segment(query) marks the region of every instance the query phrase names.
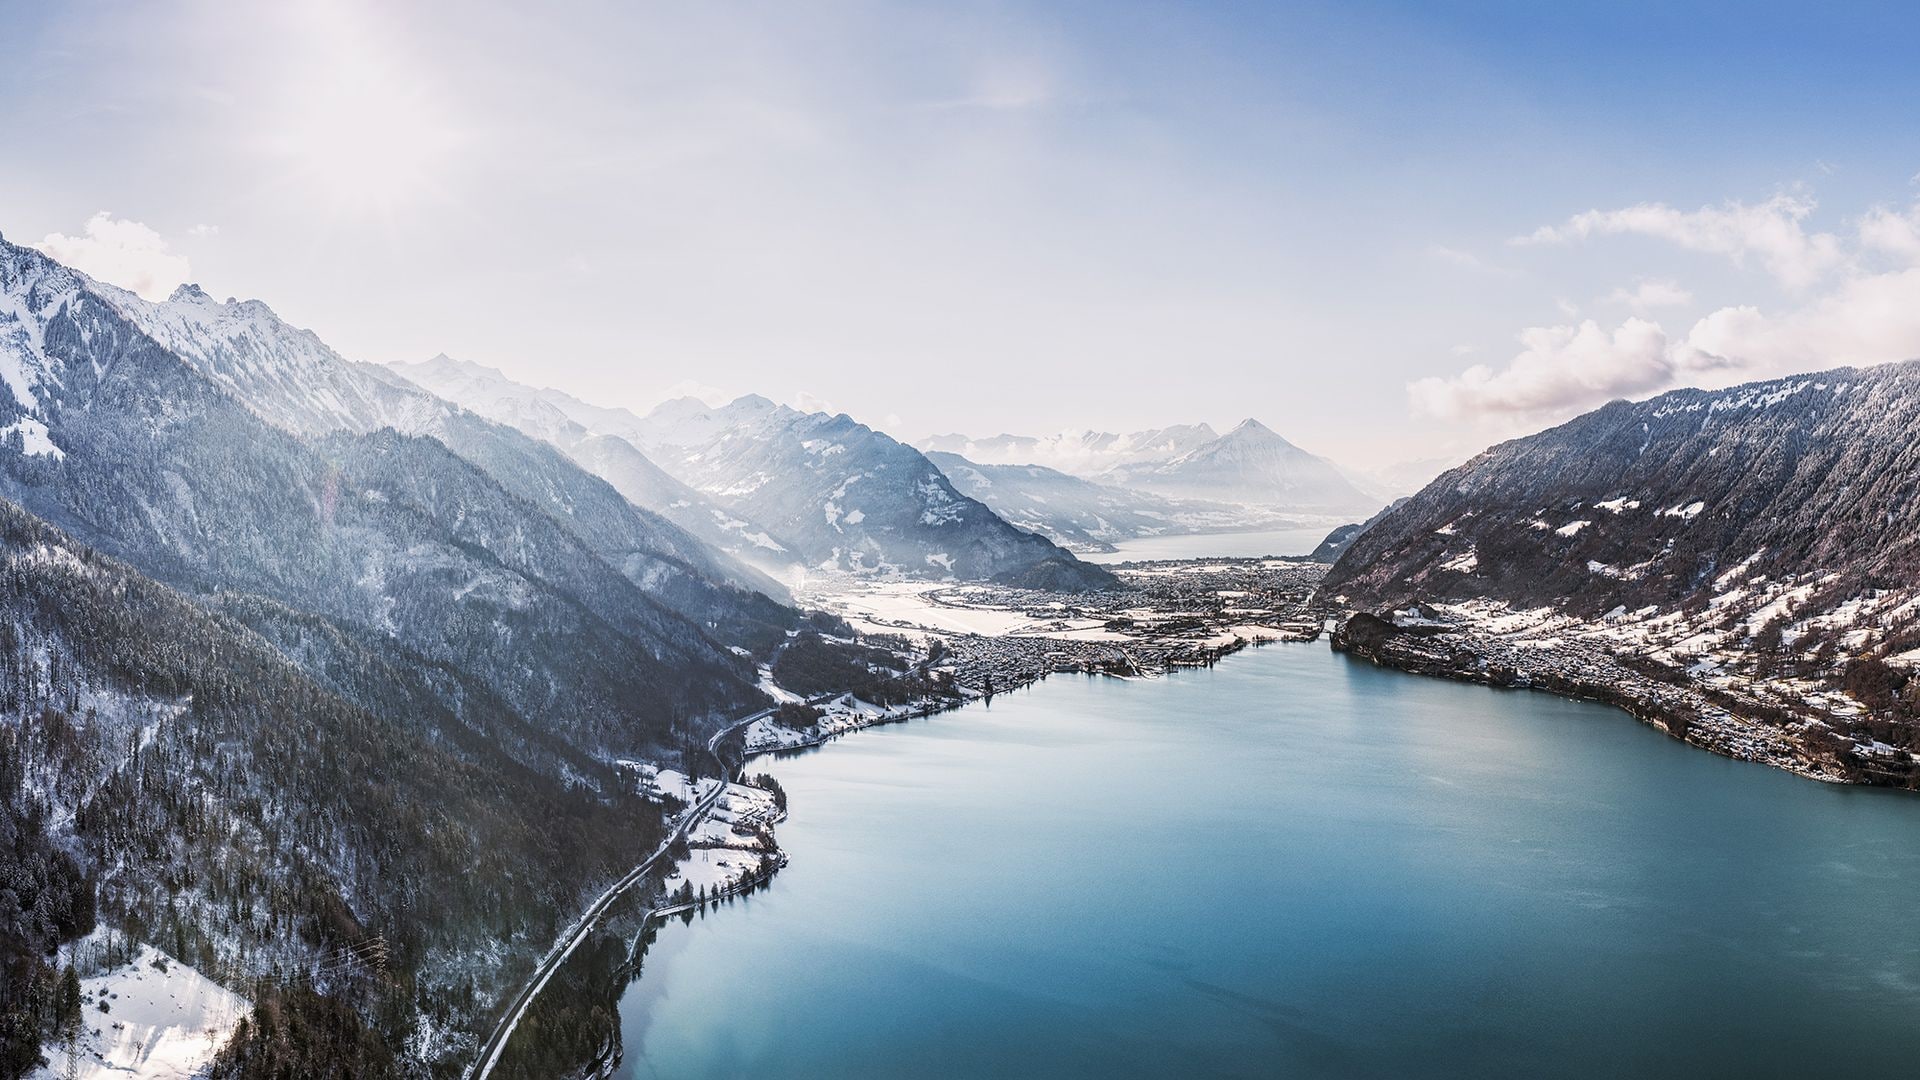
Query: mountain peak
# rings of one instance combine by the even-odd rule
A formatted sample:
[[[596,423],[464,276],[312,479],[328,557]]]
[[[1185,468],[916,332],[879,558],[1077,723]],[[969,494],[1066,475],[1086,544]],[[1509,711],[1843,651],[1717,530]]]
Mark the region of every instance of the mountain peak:
[[[168,297],[168,303],[211,303],[212,299],[198,283],[182,283]]]
[[[472,361],[453,358],[444,352],[440,352],[430,359],[418,365],[395,364],[396,367],[414,367],[431,370],[448,370],[466,374],[481,375],[499,379],[505,379],[505,373],[497,368],[491,367]]]
[[[1252,435],[1273,436],[1277,434],[1256,419],[1249,417],[1231,430],[1228,435]]]

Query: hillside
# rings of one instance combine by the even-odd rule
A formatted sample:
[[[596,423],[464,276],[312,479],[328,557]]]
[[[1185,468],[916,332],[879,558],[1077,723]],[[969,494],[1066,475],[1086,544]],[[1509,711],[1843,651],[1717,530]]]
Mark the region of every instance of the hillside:
[[[246,379],[208,376],[241,369],[182,356],[161,345],[125,314],[131,309],[150,322],[177,312],[165,305],[143,307],[25,248],[0,246],[0,355],[12,400],[0,402],[0,420],[19,438],[0,454],[0,492],[92,545],[171,585],[198,592],[240,590],[376,634],[471,675],[533,720],[563,728],[599,754],[625,753],[664,739],[673,716],[719,717],[758,700],[751,668],[728,647],[766,648],[779,639],[794,615],[768,599],[707,575],[713,564],[696,540],[639,510],[551,449],[411,391],[409,410],[437,410],[438,438],[370,428],[378,416],[347,413],[380,393],[345,399],[333,390],[354,373],[304,352],[269,367],[256,351]],[[252,309],[240,330],[231,307],[200,337],[170,336],[209,351],[228,334],[253,342],[265,316]],[[326,434],[281,429],[267,417],[313,417]],[[326,408],[288,409],[281,397],[328,403]]]
[[[1022,575],[1044,565],[1053,580],[1079,588],[1109,588],[1114,580],[1104,570],[1082,563],[1052,541],[1012,526],[980,502],[962,494],[922,453],[842,414],[806,413],[750,395],[715,410],[688,399],[665,403],[644,419],[640,435],[657,461],[688,485],[784,539],[809,569],[980,580]]]
[[[1920,446],[1920,362],[1860,370],[1844,369],[1711,391],[1680,390],[1639,403],[1615,402],[1552,430],[1496,446],[1436,480],[1352,541],[1323,586],[1355,607],[1383,610],[1420,602],[1466,605],[1481,614],[1467,623],[1483,626],[1501,613],[1529,613],[1508,629],[1552,625],[1539,636],[1565,640],[1570,633],[1737,699],[1722,706],[1734,716],[1805,725],[1809,740],[1842,771],[1906,780],[1916,742],[1914,664],[1920,657]]]

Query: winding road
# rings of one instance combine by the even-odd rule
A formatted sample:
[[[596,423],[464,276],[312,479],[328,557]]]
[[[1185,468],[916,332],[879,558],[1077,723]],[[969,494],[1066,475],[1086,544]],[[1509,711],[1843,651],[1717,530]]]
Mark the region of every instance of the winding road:
[[[646,876],[674,843],[703,822],[725,792],[734,766],[720,755],[719,746],[730,735],[773,713],[770,707],[743,718],[713,734],[707,745],[708,752],[721,766],[721,780],[678,820],[657,849],[598,897],[552,947],[515,997],[487,1040],[482,1044],[476,1064],[463,1074],[472,1080],[485,1080],[496,1065],[518,1023],[557,970],[597,926],[612,905]]]

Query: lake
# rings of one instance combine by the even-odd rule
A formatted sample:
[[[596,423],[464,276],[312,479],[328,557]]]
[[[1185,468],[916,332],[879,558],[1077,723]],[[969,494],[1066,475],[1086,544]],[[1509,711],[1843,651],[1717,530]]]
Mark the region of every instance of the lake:
[[[1088,562],[1107,564],[1131,561],[1193,559],[1211,557],[1256,557],[1270,555],[1304,555],[1312,552],[1332,529],[1328,526],[1240,532],[1174,535],[1126,540],[1115,544],[1117,551],[1105,553],[1084,553],[1078,556]]]
[[[625,1077],[1526,1077],[1911,1075],[1920,1051],[1920,797],[1829,786],[1690,749],[1607,707],[1381,671],[1314,645],[1275,645],[1153,682],[1063,676],[950,714],[857,734],[816,751],[757,764],[787,787],[792,816],[778,831],[792,861],[767,890],[662,928],[622,1003]]]

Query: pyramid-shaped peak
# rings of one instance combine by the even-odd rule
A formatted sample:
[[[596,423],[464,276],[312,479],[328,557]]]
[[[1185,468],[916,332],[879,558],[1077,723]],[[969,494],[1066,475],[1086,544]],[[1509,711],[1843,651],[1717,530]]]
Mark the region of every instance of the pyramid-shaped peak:
[[[182,283],[168,297],[168,303],[204,303],[211,302],[211,298],[198,283]]]
[[[1276,433],[1254,418],[1249,417],[1243,421],[1229,432],[1230,436],[1248,436],[1279,437]]]

